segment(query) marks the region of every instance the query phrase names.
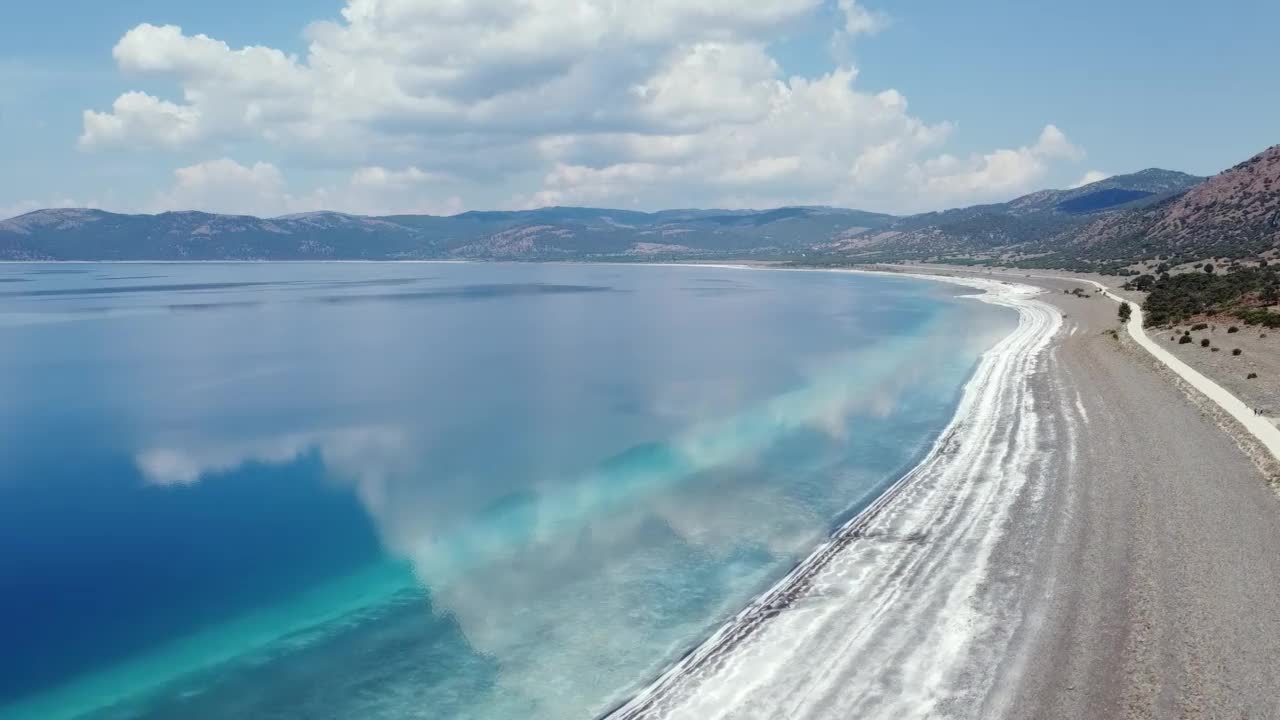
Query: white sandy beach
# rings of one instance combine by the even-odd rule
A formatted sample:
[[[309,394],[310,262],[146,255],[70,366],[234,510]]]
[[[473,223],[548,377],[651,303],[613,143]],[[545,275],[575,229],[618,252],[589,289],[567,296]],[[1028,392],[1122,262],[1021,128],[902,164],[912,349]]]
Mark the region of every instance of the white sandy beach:
[[[987,353],[967,387],[957,415],[927,459],[870,508],[845,526],[786,578],[614,716],[621,718],[924,717],[944,712],[973,717],[987,715],[1006,698],[996,687],[1000,662],[1014,638],[1005,616],[1016,610],[988,579],[1000,569],[993,564],[1004,526],[1010,522],[1014,505],[1051,456],[1037,451],[1040,428],[1031,410],[1032,378],[1061,322],[1061,312],[1036,298],[1032,288],[983,280],[957,281],[986,291],[979,299],[1013,308],[1021,314],[1018,329]]]
[[[983,358],[952,425],[926,460],[872,507],[852,521],[784,580],[611,717],[624,718],[1058,718],[1271,717],[1280,703],[1273,670],[1280,662],[1280,561],[1280,505],[1259,470],[1204,406],[1220,402],[1238,420],[1232,396],[1195,378],[1194,369],[1159,365],[1142,342],[1141,315],[1118,337],[1115,303],[1061,294],[1079,280],[1035,278],[1051,292],[1035,297],[1024,287],[979,279],[988,302],[1006,303],[1020,310],[1020,327]],[[1178,370],[1204,397],[1189,397],[1166,376]]]

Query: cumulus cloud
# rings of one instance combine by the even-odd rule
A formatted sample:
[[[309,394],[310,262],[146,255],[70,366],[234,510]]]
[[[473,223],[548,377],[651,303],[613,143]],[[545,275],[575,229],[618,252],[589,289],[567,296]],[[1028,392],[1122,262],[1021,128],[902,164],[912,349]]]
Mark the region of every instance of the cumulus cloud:
[[[1046,175],[1049,161],[1060,159],[1078,159],[1082,154],[1081,150],[1070,143],[1062,131],[1049,124],[1042,131],[1036,143],[1015,149],[1003,149],[965,159],[944,155],[928,161],[916,171],[920,173],[923,184],[930,192],[942,197],[981,199],[993,199],[1007,196],[1030,188]]]
[[[876,11],[870,10],[855,0],[839,0],[838,6],[845,18],[845,24],[844,31],[850,35],[871,34],[879,32],[887,25],[888,19],[884,14]]]
[[[5,205],[0,205],[0,221],[19,216],[36,210],[50,208],[68,208],[95,207],[101,204],[97,202],[87,202],[62,195],[58,195],[39,200],[27,199],[18,201]]]
[[[157,197],[157,209],[180,209],[197,208],[215,212],[254,214],[268,214],[284,195],[284,180],[279,170],[273,164],[258,162],[251,166],[245,166],[227,158],[216,160],[176,169],[174,186]]]
[[[819,17],[823,0],[662,0],[628,4],[610,0],[477,0],[460,4],[416,0],[348,0],[339,22],[315,22],[306,29],[307,51],[301,56],[262,46],[239,47],[173,26],[140,25],[124,34],[112,53],[123,72],[173,81],[181,88],[180,100],[127,91],[108,110],[86,110],[80,144],[87,150],[121,147],[208,149],[269,146],[281,158],[301,158],[332,171],[375,166],[450,178],[470,207],[590,202],[642,207],[670,205],[768,205],[790,202],[834,203],[888,210],[924,209],[1031,189],[1056,164],[1078,161],[1080,153],[1059,129],[1049,124],[1035,143],[957,158],[945,152],[952,125],[915,117],[898,91],[861,88],[855,66],[847,61],[818,76],[788,78],[768,48],[787,25]],[[878,32],[887,25],[885,15],[854,0],[839,0],[839,34],[850,37]],[[271,185],[270,171],[260,169],[250,179]],[[412,175],[382,177],[403,185]]]
[[[1081,178],[1069,186],[1069,189],[1074,189],[1107,179],[1113,174],[1097,170],[1090,170],[1084,174]]]
[[[84,111],[83,130],[79,142],[82,147],[110,144],[144,146],[148,145],[179,146],[199,137],[200,112],[193,107],[174,104],[141,92],[128,92],[116,99],[110,112]]]
[[[399,169],[371,166],[357,168],[344,183],[322,186],[299,193],[290,189],[281,170],[271,163],[259,162],[246,166],[229,158],[221,158],[176,169],[172,187],[158,193],[147,209],[153,212],[194,209],[212,212],[266,216],[321,210],[333,210],[357,214],[456,214],[464,209],[461,198],[448,192],[446,176],[421,170],[415,166]]]
[[[29,200],[23,200],[6,205],[0,206],[0,221],[8,219],[42,208],[52,206]]]

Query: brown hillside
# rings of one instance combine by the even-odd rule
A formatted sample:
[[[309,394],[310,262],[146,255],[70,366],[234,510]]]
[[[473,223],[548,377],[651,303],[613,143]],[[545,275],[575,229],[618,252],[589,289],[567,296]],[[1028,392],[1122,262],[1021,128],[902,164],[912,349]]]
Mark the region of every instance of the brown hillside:
[[[1276,145],[1254,157],[1198,185],[1167,208],[1162,217],[1150,230],[1150,235],[1167,241],[1172,247],[1206,257],[1213,255],[1234,257],[1265,252],[1280,246],[1280,145]]]

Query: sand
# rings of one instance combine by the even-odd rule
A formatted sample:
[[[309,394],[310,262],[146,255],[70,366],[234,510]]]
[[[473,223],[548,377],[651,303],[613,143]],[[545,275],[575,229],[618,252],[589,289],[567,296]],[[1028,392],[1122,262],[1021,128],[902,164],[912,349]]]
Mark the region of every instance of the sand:
[[[714,640],[619,716],[689,718],[1267,718],[1280,716],[1280,508],[1242,427],[1138,345],[1118,323],[1115,302],[1094,293],[1081,297],[1062,293],[1080,282],[1009,275],[1002,277],[1047,289],[1036,302],[1056,308],[1061,320],[1046,347],[1009,350],[1021,359],[970,413],[912,477],[829,549],[833,558],[781,595],[743,612],[754,629],[724,647]]]
[[[1037,596],[1024,617],[1026,665],[1004,681],[1016,691],[1009,718],[1271,718],[1280,713],[1280,504],[1267,485],[1265,458],[1250,457],[1240,428],[1203,395],[1179,380],[1123,331],[1117,333],[1116,303],[1061,294],[1077,283],[1025,277],[1021,280],[1050,289],[1046,297],[1069,317],[1041,382],[1043,406],[1061,417],[1071,405],[1082,418],[1074,461],[1058,467],[1043,516],[1020,515],[1004,546],[1012,565],[1031,557],[1027,588]],[[1215,380],[1229,373],[1211,371],[1205,356],[1223,355],[1183,345],[1179,357]]]
[[[1280,423],[1280,330],[1246,326],[1237,320],[1222,318],[1211,321],[1209,329],[1192,332],[1193,344],[1179,344],[1175,339],[1185,331],[1189,331],[1193,324],[1184,324],[1160,331],[1148,331],[1152,336],[1161,340],[1162,345],[1176,356],[1206,375],[1254,408],[1261,410],[1273,423]],[[1203,348],[1199,342],[1203,339],[1210,339],[1211,348]],[[1237,326],[1238,332],[1229,334],[1228,327]],[[1233,349],[1241,349],[1241,356],[1232,355]],[[1249,373],[1256,373],[1258,378],[1248,379]],[[1215,346],[1219,352],[1211,351]]]
[[[924,462],[869,508],[845,526],[794,571],[612,717],[698,719],[898,717],[989,717],[1011,696],[990,691],[991,671],[1008,652],[1018,625],[1010,621],[1022,606],[1021,598],[1010,596],[997,553],[1020,498],[1040,496],[1053,456],[1039,450],[1044,427],[1025,411],[1033,401],[1034,377],[1062,323],[1061,313],[1037,299],[1032,289],[985,282],[985,300],[1017,309],[1020,326],[984,356],[967,386],[955,418]]]

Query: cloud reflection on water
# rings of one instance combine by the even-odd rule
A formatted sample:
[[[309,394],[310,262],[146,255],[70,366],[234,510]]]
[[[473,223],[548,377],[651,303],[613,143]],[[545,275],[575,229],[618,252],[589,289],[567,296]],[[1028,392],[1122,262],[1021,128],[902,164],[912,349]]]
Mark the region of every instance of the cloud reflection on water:
[[[313,454],[322,459],[329,481],[349,485],[365,507],[389,555],[409,560],[420,582],[430,590],[435,613],[456,622],[475,651],[498,658],[506,669],[490,701],[495,716],[531,700],[572,707],[596,689],[592,686],[566,686],[562,674],[565,667],[595,667],[608,686],[621,688],[644,678],[634,672],[635,657],[663,658],[680,649],[666,644],[698,632],[772,579],[780,567],[810,548],[825,532],[834,513],[842,510],[871,479],[846,468],[844,478],[796,487],[858,438],[863,423],[880,423],[891,417],[905,397],[928,390],[935,349],[905,339],[898,348],[882,342],[873,353],[850,353],[828,358],[803,386],[728,417],[693,422],[669,442],[632,447],[578,476],[536,478],[513,491],[477,478],[437,476],[429,443],[396,424],[293,433],[245,442],[160,444],[139,452],[134,460],[146,480],[158,486],[185,486],[250,464],[285,465]],[[790,459],[784,478],[767,458],[780,444],[799,436],[818,451]],[[678,382],[654,400],[673,414],[680,414]],[[715,393],[708,406],[721,406],[735,393],[730,383]]]

